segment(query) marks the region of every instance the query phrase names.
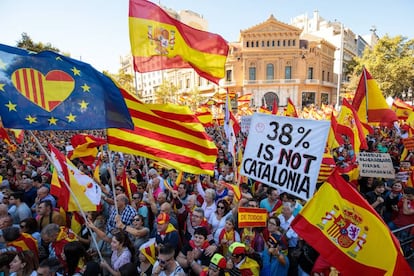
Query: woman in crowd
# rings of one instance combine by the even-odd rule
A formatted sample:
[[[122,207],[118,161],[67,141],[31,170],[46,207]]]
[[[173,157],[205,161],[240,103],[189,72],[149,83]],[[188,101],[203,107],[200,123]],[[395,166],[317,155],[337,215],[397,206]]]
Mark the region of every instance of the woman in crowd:
[[[211,232],[214,236],[216,232],[218,229],[222,229],[225,225],[226,221],[227,218],[232,216],[233,215],[228,202],[226,200],[222,199],[217,202],[217,204],[216,211],[211,215],[209,220],[208,222],[211,228]]]
[[[39,264],[38,263],[38,258],[30,251],[24,251],[17,253],[17,254],[14,258],[9,265],[10,268],[9,273],[10,271],[10,276],[36,276],[37,274],[36,270],[37,270]]]
[[[144,226],[144,219],[142,215],[137,214],[133,219],[132,224],[131,226],[127,226],[123,224],[120,218],[121,217],[116,217],[116,220],[117,228],[121,229],[125,229],[126,233],[130,234],[131,240],[136,250],[138,250],[142,244],[148,241],[149,237],[150,229]]]
[[[233,218],[234,217],[228,217],[226,220],[225,226],[223,228],[216,231],[215,241],[219,246],[220,250],[219,254],[220,253],[225,256],[227,255],[229,246],[234,242],[240,242],[240,237],[239,233],[235,230],[235,222]]]
[[[122,266],[127,263],[134,262],[135,250],[130,240],[125,232],[121,231],[117,233],[112,237],[111,248],[113,251],[111,258],[111,266],[105,261],[101,261],[101,266],[107,270],[111,275],[118,276],[122,276],[118,269]]]

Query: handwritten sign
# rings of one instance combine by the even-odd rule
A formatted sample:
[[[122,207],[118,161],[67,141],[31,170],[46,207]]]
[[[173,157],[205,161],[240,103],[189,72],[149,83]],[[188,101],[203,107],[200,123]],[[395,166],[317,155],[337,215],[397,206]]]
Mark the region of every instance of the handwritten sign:
[[[238,226],[239,228],[250,227],[266,227],[267,220],[268,216],[268,213],[266,209],[262,208],[240,207],[238,209]]]
[[[395,178],[395,172],[391,158],[389,154],[387,153],[364,152],[360,152],[358,159],[359,166],[360,170],[360,176],[367,177],[392,178]]]
[[[241,127],[241,131],[245,133],[248,133],[249,131],[251,120],[252,116],[241,116],[240,127]]]
[[[252,118],[246,147],[241,167],[241,174],[306,200],[310,199],[314,192],[330,125],[329,121],[312,120],[258,113],[255,113]]]

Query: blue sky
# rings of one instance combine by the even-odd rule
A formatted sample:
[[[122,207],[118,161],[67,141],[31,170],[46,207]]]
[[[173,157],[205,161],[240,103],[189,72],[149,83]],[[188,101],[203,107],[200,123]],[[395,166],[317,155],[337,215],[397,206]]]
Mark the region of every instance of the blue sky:
[[[21,33],[25,32],[36,42],[50,43],[64,52],[70,53],[72,57],[89,63],[99,70],[108,70],[115,73],[119,67],[119,57],[130,51],[128,28],[128,0],[122,0],[20,0],[0,0],[0,43],[12,46],[21,38]],[[307,13],[310,18],[314,10],[318,10],[321,17],[331,21],[341,21],[346,27],[351,28],[356,34],[367,34],[372,25],[375,25],[379,36],[387,34],[391,36],[401,35],[414,39],[414,1],[410,0],[378,1],[357,1],[353,0],[343,1],[275,0],[162,0],[155,2],[176,10],[191,10],[203,16],[209,23],[209,31],[220,34],[228,41],[238,41],[239,31],[248,28],[267,20],[272,13],[278,20],[289,24],[291,19],[296,16]]]

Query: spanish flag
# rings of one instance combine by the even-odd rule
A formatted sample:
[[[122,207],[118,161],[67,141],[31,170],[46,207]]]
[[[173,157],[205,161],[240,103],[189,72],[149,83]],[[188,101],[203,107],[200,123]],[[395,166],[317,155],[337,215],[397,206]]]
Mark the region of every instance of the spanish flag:
[[[352,106],[357,112],[358,116],[362,123],[379,123],[392,126],[394,121],[398,121],[397,116],[394,111],[390,109],[376,81],[372,77],[364,66],[360,79],[354,98],[352,102]]]
[[[130,41],[135,71],[141,72],[141,73],[173,68],[193,68],[201,76],[217,84],[220,79],[224,78],[225,74],[225,64],[229,48],[227,42],[219,35],[195,29],[173,18],[161,8],[152,2],[144,0],[129,0],[129,19]]]
[[[335,171],[320,188],[313,197],[304,207],[291,223],[291,227],[323,257],[343,275],[413,275],[413,272],[404,258],[398,241],[377,213],[359,193],[356,189],[353,188]],[[378,252],[386,252],[386,258],[378,258]]]
[[[395,112],[399,120],[407,120],[411,113],[413,113],[414,109],[414,107],[401,100],[397,98],[398,99],[394,99],[391,109]]]
[[[288,98],[288,103],[285,109],[284,115],[290,117],[298,117],[298,116],[295,105],[294,104],[291,100],[292,99]]]

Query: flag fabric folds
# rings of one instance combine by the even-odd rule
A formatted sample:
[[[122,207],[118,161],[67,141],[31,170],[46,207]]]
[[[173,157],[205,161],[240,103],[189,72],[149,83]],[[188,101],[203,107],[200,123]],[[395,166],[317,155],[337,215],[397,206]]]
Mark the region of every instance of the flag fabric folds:
[[[353,108],[357,111],[359,117],[362,123],[381,123],[385,125],[393,125],[393,122],[398,120],[398,119],[394,111],[390,109],[376,81],[372,77],[365,67],[363,70],[359,83],[354,96],[352,103]]]
[[[113,127],[132,128],[132,122],[124,101],[117,87],[108,77],[96,70],[90,65],[50,51],[45,51],[38,53],[31,52],[21,49],[0,44],[0,114],[5,128],[11,128],[31,130],[66,130],[101,129]]]
[[[391,109],[395,112],[399,120],[407,120],[411,113],[413,113],[414,109],[414,107],[401,100],[397,98],[398,99],[394,99]]]
[[[241,127],[231,110],[230,98],[228,94],[226,98],[225,108],[224,129],[228,143],[228,150],[232,155],[234,159],[236,154],[237,136],[241,130]]]
[[[213,175],[215,163],[217,156],[217,148],[197,118],[187,106],[181,106],[170,104],[144,104],[127,92],[122,90],[124,96],[135,126],[135,130],[117,129],[108,129],[107,133],[108,145],[111,150],[137,155],[152,159],[163,163],[168,166],[176,169],[182,171],[195,174],[206,174]]]
[[[285,109],[284,115],[290,117],[298,117],[298,112],[297,114],[296,108],[294,104],[291,100],[292,99],[288,98],[288,103]]]
[[[68,157],[71,161],[76,158],[80,158],[85,164],[89,166],[93,164],[95,160],[98,153],[98,147],[107,143],[108,142],[104,139],[87,134],[77,134],[71,137],[71,144],[74,150],[68,153]]]
[[[343,99],[341,109],[337,119],[337,132],[340,134],[344,134],[348,136],[353,147],[355,154],[359,153],[360,149],[368,149],[368,145],[365,138],[366,136],[363,125],[361,123],[357,113],[352,106],[348,103],[346,99]]]
[[[352,188],[335,170],[328,179],[320,188],[313,197],[304,207],[291,224],[291,226],[298,234],[302,238],[318,251],[323,257],[343,275],[412,275],[413,273],[402,255],[399,243],[381,218],[356,189]],[[387,252],[387,258],[378,258],[378,252]]]
[[[201,76],[217,84],[219,80],[225,76],[225,64],[229,47],[226,41],[219,35],[195,29],[173,18],[161,8],[152,2],[144,0],[129,0],[129,26],[131,50],[133,57],[134,69],[140,73],[173,68],[193,68]]]
[[[51,152],[54,168],[51,187],[51,194],[57,197],[59,206],[63,208],[66,211],[80,211],[80,208],[85,211],[97,211],[101,198],[101,190],[98,184],[91,178],[76,168],[68,158],[63,155],[60,151],[50,144],[48,145]],[[76,197],[80,205],[80,207],[76,204],[74,197]],[[66,182],[74,194],[71,194],[65,182]]]

